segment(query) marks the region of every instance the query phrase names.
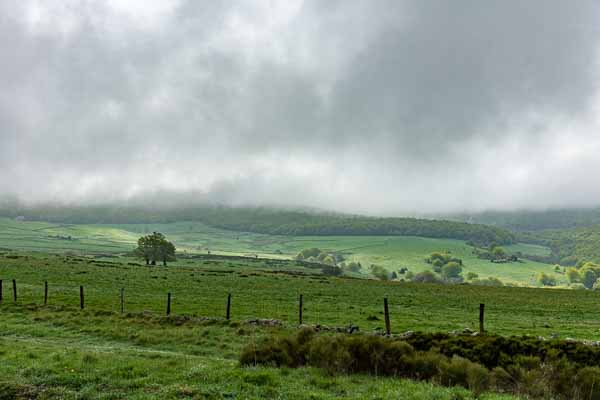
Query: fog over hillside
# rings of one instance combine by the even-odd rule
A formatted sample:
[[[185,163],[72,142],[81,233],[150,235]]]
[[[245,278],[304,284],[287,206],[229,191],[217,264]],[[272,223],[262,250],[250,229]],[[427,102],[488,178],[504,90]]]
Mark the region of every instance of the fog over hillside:
[[[600,204],[600,187],[596,173],[600,168],[600,106],[599,87],[600,3],[592,0],[473,1],[393,0],[371,1],[248,1],[204,2],[188,0],[140,1],[8,0],[0,2],[0,192],[29,202],[110,203],[131,199],[151,202],[163,198],[199,200],[236,205],[261,204],[302,206],[347,212],[387,215],[440,213],[500,209],[588,206]]]

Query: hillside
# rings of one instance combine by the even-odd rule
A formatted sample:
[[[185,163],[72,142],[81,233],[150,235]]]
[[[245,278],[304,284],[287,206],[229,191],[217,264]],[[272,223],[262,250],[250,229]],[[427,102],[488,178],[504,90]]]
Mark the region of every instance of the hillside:
[[[358,236],[354,235],[340,236],[305,236],[271,235],[247,232],[240,232],[208,226],[200,222],[181,222],[165,224],[99,224],[91,225],[69,224],[56,224],[44,222],[18,222],[11,219],[0,218],[0,248],[59,253],[104,255],[111,256],[130,252],[136,245],[137,239],[142,235],[155,231],[163,232],[176,246],[180,253],[205,254],[209,251],[213,254],[258,257],[276,259],[293,259],[300,251],[310,248],[317,248],[337,254],[349,262],[360,262],[364,267],[358,276],[368,276],[370,265],[375,264],[383,267],[390,272],[405,268],[414,273],[429,270],[433,267],[425,261],[432,252],[448,252],[464,261],[464,274],[471,272],[482,278],[495,277],[506,283],[525,285],[536,285],[535,275],[542,272],[555,276],[559,283],[566,281],[564,275],[555,273],[554,266],[524,259],[517,263],[493,263],[488,260],[479,258],[473,252],[473,248],[464,241],[453,239],[416,237],[412,236]],[[510,254],[519,253],[546,257],[551,254],[549,249],[538,245],[516,244],[502,247]]]
[[[41,207],[29,208],[25,207],[0,209],[0,216],[12,217],[23,216],[28,220],[73,224],[115,224],[168,223],[183,221],[198,221],[214,227],[236,231],[278,235],[304,236],[308,235],[329,236],[333,235],[370,236],[412,236],[453,239],[469,241],[477,245],[486,246],[493,243],[507,245],[515,242],[515,235],[502,228],[453,221],[405,218],[381,218],[323,213],[314,213],[263,208],[195,207],[173,209],[163,208],[107,207]]]
[[[531,210],[509,211],[492,211],[477,213],[468,213],[448,215],[443,217],[453,220],[496,226],[515,231],[533,231],[553,229],[570,229],[580,227],[587,227],[600,224],[600,208],[573,208],[569,209],[557,209],[537,211]]]
[[[591,261],[596,263],[600,262],[600,224],[587,227],[582,227],[570,229],[555,229],[538,231],[524,232],[517,235],[520,241],[549,247],[552,253],[550,261],[559,263],[562,265],[574,265],[580,262],[584,262]]]

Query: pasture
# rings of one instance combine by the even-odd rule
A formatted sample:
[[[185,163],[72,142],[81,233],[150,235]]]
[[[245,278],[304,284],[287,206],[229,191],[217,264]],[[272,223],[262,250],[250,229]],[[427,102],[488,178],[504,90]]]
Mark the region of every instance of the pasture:
[[[568,283],[563,273],[556,273],[552,265],[525,260],[515,263],[499,264],[477,258],[473,253],[473,248],[458,240],[395,236],[277,236],[217,229],[197,222],[182,222],[167,224],[72,225],[65,225],[40,222],[19,222],[8,219],[0,219],[0,248],[62,253],[110,255],[128,253],[135,247],[136,240],[142,235],[157,231],[164,233],[177,247],[178,251],[190,254],[205,254],[209,251],[213,254],[251,256],[279,259],[292,259],[303,249],[314,247],[342,254],[347,260],[360,262],[363,266],[362,275],[368,275],[370,264],[380,265],[392,272],[406,266],[410,271],[417,272],[432,268],[424,259],[432,252],[447,251],[464,261],[464,274],[471,272],[477,273],[481,278],[496,277],[509,284],[536,286],[536,275],[541,271],[555,277],[560,286]],[[543,255],[548,253],[549,249],[541,246],[521,244],[504,247],[509,252],[521,252],[525,254]]]
[[[127,258],[104,260],[55,254],[6,252],[0,256],[0,277],[3,281],[3,299],[0,305],[0,352],[3,360],[0,367],[0,388],[25,398],[291,398],[386,398],[394,396],[410,399],[469,399],[474,397],[465,389],[440,387],[400,379],[363,376],[328,376],[312,368],[294,370],[259,367],[239,368],[237,360],[243,347],[273,333],[294,331],[298,323],[298,294],[304,295],[304,324],[332,326],[358,325],[362,332],[378,331],[384,328],[382,300],[385,295],[389,298],[393,333],[409,330],[432,332],[476,328],[479,302],[486,303],[486,330],[505,335],[557,335],[585,339],[600,339],[600,295],[587,291],[416,284],[323,276],[319,271],[300,267],[295,262],[258,259],[209,257],[182,259],[166,268],[136,265]],[[279,319],[283,326],[268,327],[258,326],[247,322],[256,318]],[[227,293],[232,293],[232,313],[230,322],[224,319]],[[172,316],[165,317],[167,292],[172,292]],[[85,309],[79,310],[79,285],[85,288]],[[16,304],[12,298],[11,279],[17,281],[18,297]],[[44,306],[44,280],[49,282],[48,305]],[[120,288],[125,292],[124,314],[120,313]],[[507,399],[512,397],[490,394],[479,398],[488,399]]]

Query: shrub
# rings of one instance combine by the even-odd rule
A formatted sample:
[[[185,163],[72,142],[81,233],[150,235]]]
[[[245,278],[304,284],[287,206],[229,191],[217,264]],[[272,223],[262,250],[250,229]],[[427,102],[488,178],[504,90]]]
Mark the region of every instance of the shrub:
[[[407,362],[411,372],[408,376],[420,380],[429,380],[436,376],[439,372],[439,366],[445,358],[439,354],[431,352],[420,352],[415,354],[415,356],[408,359]]]
[[[344,372],[348,372],[352,361],[351,356],[347,349],[341,336],[332,338],[328,337],[320,337],[313,341],[309,348],[308,358],[309,364],[325,369],[328,373],[332,374]]]
[[[478,278],[479,277],[477,273],[472,272],[468,272],[466,278],[466,279],[470,281]]]
[[[580,282],[581,278],[577,269],[575,268],[568,268],[566,272],[567,277],[570,283],[576,283]]]
[[[499,279],[494,277],[487,277],[489,278],[481,279],[476,279],[472,280],[472,283],[476,285],[487,286],[504,286],[503,282]]]
[[[361,264],[356,262],[350,262],[346,265],[345,269],[348,271],[353,272],[359,272],[361,269]]]
[[[489,389],[491,380],[490,373],[486,368],[479,364],[471,362],[467,367],[467,380],[468,388],[477,396],[483,392]]]
[[[575,380],[573,398],[596,400],[600,400],[600,367],[587,367],[580,370],[577,374]]]
[[[537,279],[538,284],[539,284],[543,286],[556,286],[556,279],[553,277],[542,272],[538,274]]]
[[[336,265],[336,261],[334,257],[330,255],[327,255],[327,256],[323,258],[322,262],[325,264],[333,266],[334,265]]]
[[[440,281],[438,279],[433,272],[429,271],[424,271],[414,275],[411,280],[413,281],[411,282],[424,283],[436,283]]]
[[[457,386],[468,387],[467,376],[467,372],[468,368],[471,363],[469,360],[455,355],[450,360],[441,362],[439,368],[440,369],[439,376],[440,383],[445,386]]]
[[[383,267],[378,265],[372,264],[370,268],[371,269],[371,273],[377,278],[381,280],[388,280],[388,271],[384,268]]]
[[[459,278],[462,272],[462,267],[456,262],[452,261],[443,266],[442,269],[441,273],[442,277],[446,280],[453,280]]]
[[[370,335],[316,335],[312,329],[303,329],[296,336],[282,337],[272,337],[256,345],[248,345],[239,359],[242,365],[258,364],[293,367],[308,365],[321,368],[331,374],[356,373],[403,377],[437,382],[447,386],[458,385],[468,388],[477,395],[491,388],[497,391],[515,393],[527,398],[584,399],[600,399],[600,349],[580,343],[554,340],[549,341],[528,337],[470,336],[452,336],[440,333],[432,334],[416,333],[404,339],[394,339]]]
[[[301,260],[308,259],[312,257],[316,258],[320,256],[321,252],[321,250],[317,248],[311,248],[303,250],[297,255],[296,259]]]
[[[514,381],[512,377],[504,368],[500,367],[496,367],[491,371],[490,376],[490,384],[496,391],[503,392],[507,392],[511,390],[514,386]]]

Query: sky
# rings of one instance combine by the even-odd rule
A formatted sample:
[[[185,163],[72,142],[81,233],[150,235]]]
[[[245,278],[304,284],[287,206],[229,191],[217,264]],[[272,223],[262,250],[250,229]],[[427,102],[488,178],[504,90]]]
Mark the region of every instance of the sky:
[[[164,0],[159,2],[136,0],[0,0],[0,194],[16,196],[27,202],[102,203],[146,198],[151,202],[158,192],[233,205],[282,205],[314,207],[338,211],[384,215],[592,206],[600,205],[600,2],[579,0],[346,0],[226,1]]]

